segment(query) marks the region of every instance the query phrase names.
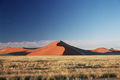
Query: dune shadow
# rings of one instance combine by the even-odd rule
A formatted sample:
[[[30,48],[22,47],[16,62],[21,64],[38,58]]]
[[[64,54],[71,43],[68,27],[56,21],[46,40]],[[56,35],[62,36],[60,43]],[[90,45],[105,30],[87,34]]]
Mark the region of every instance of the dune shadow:
[[[24,46],[24,49],[39,49],[37,48],[25,48]]]
[[[59,46],[63,46],[65,48],[65,52],[64,50],[63,55],[104,55],[102,53],[94,52],[93,52],[89,50],[84,50],[70,45],[65,43],[62,41],[61,41],[56,45]]]
[[[105,55],[120,55],[120,51],[113,51],[111,52],[106,52]]]
[[[23,51],[19,52],[8,53],[5,55],[13,55],[18,56],[16,55],[23,56],[29,54],[29,52],[28,52]]]
[[[69,45],[65,43],[62,41],[61,41],[56,45],[59,46],[63,46],[65,48],[65,52],[64,50],[63,55],[83,55],[83,53],[79,51],[80,49]]]

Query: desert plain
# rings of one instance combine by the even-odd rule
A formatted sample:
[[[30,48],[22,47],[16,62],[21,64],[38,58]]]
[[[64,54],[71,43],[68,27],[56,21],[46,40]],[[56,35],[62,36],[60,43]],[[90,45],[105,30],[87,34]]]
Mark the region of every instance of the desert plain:
[[[0,80],[120,80],[120,56],[118,55],[81,55],[79,56],[0,56]]]

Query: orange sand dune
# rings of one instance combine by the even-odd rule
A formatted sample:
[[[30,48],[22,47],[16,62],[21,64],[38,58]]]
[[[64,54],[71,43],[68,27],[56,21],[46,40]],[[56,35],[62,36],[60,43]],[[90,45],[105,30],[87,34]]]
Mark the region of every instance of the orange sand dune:
[[[63,55],[63,53],[65,50],[66,49],[62,46],[57,46],[58,43],[62,41],[56,41],[54,42],[53,42],[41,48],[39,48],[35,50],[34,50],[29,54],[28,55],[28,56],[33,55]]]
[[[110,48],[112,49],[100,48],[99,48],[92,50],[86,50],[80,49],[78,48],[65,43],[65,42],[58,40],[60,41],[55,41],[47,45],[40,48],[30,49],[31,48],[17,47],[6,47],[2,49],[0,49],[0,55],[20,55],[35,56],[55,56],[70,55],[120,55],[120,50],[114,49]]]
[[[58,43],[62,41],[56,41],[54,42],[53,42],[41,48],[33,49],[29,49],[22,47],[6,47],[2,49],[0,49],[0,54],[14,53],[21,52],[22,53],[23,52],[30,53],[27,55],[31,56],[29,55],[62,55],[65,50],[65,48],[61,46],[57,46]]]
[[[120,51],[120,50],[115,49],[111,48],[111,49],[102,48],[99,48],[95,49],[90,51],[92,51],[102,53],[104,53],[116,51]]]
[[[0,54],[15,53],[20,52],[22,53],[23,52],[29,53],[33,51],[32,49],[26,49],[23,47],[6,47],[2,49],[0,49]]]
[[[29,54],[27,55],[29,56],[36,55],[34,56],[41,55],[54,55],[58,56],[65,55],[84,55],[84,50],[79,49],[74,47],[67,44],[62,41],[58,40],[60,41],[56,41],[49,44],[45,46],[34,50]]]
[[[2,49],[0,49],[0,54],[8,53],[17,52],[24,51],[26,50],[22,47],[6,47]]]
[[[50,56],[55,55],[55,56],[70,55],[84,55],[84,50],[71,46],[67,44],[62,41],[58,40],[60,41],[55,41],[43,47],[34,49],[29,49],[21,47],[8,47],[1,49],[0,50],[0,54],[4,54],[17,55],[23,55],[32,56],[35,55],[33,56],[46,55],[52,55]]]

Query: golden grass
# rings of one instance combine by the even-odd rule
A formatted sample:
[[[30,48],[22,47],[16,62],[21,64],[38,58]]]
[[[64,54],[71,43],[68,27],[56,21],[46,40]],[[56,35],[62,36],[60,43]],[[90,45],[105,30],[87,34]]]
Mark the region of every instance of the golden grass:
[[[44,78],[46,80],[72,80],[86,79],[90,80],[100,78],[120,78],[120,56],[118,55],[107,55],[105,56],[0,56],[0,80],[41,80]],[[20,76],[20,79],[19,78]]]

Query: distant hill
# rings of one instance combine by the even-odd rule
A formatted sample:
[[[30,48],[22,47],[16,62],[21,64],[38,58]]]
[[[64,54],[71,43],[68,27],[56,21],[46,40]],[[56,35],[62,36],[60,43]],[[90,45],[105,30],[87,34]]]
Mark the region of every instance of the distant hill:
[[[99,48],[92,50],[86,50],[75,47],[68,44],[64,42],[59,40],[60,41],[55,41],[43,47],[39,48],[32,48],[16,47],[6,47],[2,49],[0,49],[0,55],[5,55],[3,56],[8,55],[8,56],[11,55],[19,55],[34,56],[55,56],[70,55],[118,55],[120,54],[120,50],[112,49],[113,48],[109,49],[103,48]]]
[[[116,51],[120,51],[120,50],[115,49],[111,48],[112,49],[100,48],[96,48],[98,49],[91,50],[91,51],[103,53],[111,52]]]

